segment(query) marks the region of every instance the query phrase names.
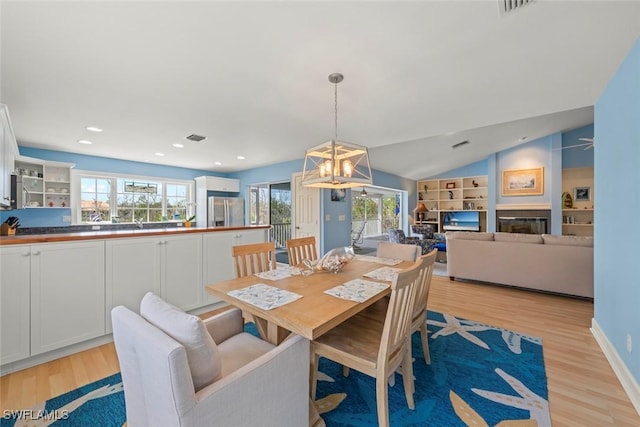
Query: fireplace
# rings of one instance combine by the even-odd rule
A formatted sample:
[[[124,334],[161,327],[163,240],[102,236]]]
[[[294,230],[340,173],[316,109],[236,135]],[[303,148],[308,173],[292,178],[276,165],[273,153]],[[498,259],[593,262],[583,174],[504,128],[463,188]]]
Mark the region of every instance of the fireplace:
[[[502,232],[530,234],[542,234],[549,233],[550,227],[550,210],[502,210],[497,212],[497,231]]]

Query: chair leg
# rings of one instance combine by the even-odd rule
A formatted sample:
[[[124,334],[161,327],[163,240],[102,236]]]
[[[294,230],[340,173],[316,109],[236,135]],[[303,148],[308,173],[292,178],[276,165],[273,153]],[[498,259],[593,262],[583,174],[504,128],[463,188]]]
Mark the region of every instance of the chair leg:
[[[403,380],[404,388],[408,406],[411,410],[415,410],[415,405],[413,395],[415,388],[414,380],[413,376],[412,359],[412,355],[410,349],[407,349],[405,352],[404,360],[402,364],[403,375]]]
[[[377,375],[376,380],[376,395],[378,418],[378,423],[380,427],[389,427],[388,395],[387,377],[381,375]]]
[[[316,401],[316,393],[317,375],[319,364],[319,355],[314,353],[311,358],[310,375],[310,394],[311,400]]]
[[[430,357],[427,332],[426,321],[421,325],[420,332],[425,362],[428,365],[430,365]]]
[[[348,377],[349,376],[350,368],[348,366],[344,365],[343,366],[343,375],[344,377]]]

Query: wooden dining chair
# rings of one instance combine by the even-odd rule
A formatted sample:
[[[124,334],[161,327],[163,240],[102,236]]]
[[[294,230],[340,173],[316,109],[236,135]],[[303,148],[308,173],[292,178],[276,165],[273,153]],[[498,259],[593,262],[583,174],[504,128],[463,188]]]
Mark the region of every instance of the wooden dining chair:
[[[287,240],[286,244],[287,248],[289,265],[298,265],[302,264],[303,260],[307,259],[311,261],[314,261],[318,259],[315,236],[310,236]]]
[[[438,251],[437,249],[434,249],[427,254],[420,257],[423,261],[419,284],[416,289],[416,295],[414,303],[411,325],[411,334],[418,331],[420,332],[425,363],[428,365],[430,364],[430,358],[426,323],[427,321],[427,305],[428,297],[433,271],[435,261]]]
[[[415,297],[415,288],[421,278],[420,273],[425,260],[421,260],[411,267],[400,272],[391,284],[391,293],[384,322],[371,322],[367,316],[356,315],[352,317],[313,341],[311,348],[313,356],[311,362],[311,398],[315,399],[319,358],[324,357],[341,364],[346,368],[352,368],[372,377],[376,378],[376,393],[378,420],[379,426],[389,426],[388,391],[388,379],[402,365],[402,375],[407,402],[409,409],[415,409],[413,394],[414,387],[410,345],[411,310]]]
[[[243,277],[265,271],[276,269],[275,242],[260,243],[234,246],[232,248],[232,254],[234,262],[236,277]]]
[[[422,255],[422,251],[421,247],[413,244],[406,244],[387,242],[379,242],[377,249],[376,256],[382,258],[386,258],[399,259],[407,261],[415,261]]]

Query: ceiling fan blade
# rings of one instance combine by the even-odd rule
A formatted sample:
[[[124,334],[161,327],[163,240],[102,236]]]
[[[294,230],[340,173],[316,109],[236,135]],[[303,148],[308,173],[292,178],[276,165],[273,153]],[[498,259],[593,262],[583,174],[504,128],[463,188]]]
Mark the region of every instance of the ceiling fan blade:
[[[587,149],[593,146],[593,143],[588,142],[590,143],[578,144],[572,145],[559,148],[561,150],[573,148],[580,147],[588,147],[584,149]]]
[[[592,138],[579,138],[580,141],[584,141],[592,143],[594,142],[594,139]]]
[[[586,146],[584,149],[585,150],[593,149],[594,145],[593,143],[591,144]]]

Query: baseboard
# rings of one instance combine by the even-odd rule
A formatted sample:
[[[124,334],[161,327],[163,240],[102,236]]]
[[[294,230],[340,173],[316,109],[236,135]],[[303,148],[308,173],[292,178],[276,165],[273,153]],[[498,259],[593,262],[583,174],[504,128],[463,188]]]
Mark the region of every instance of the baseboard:
[[[612,345],[594,318],[592,321],[591,331],[616,375],[639,415],[640,415],[640,386],[626,366],[616,350]]]

